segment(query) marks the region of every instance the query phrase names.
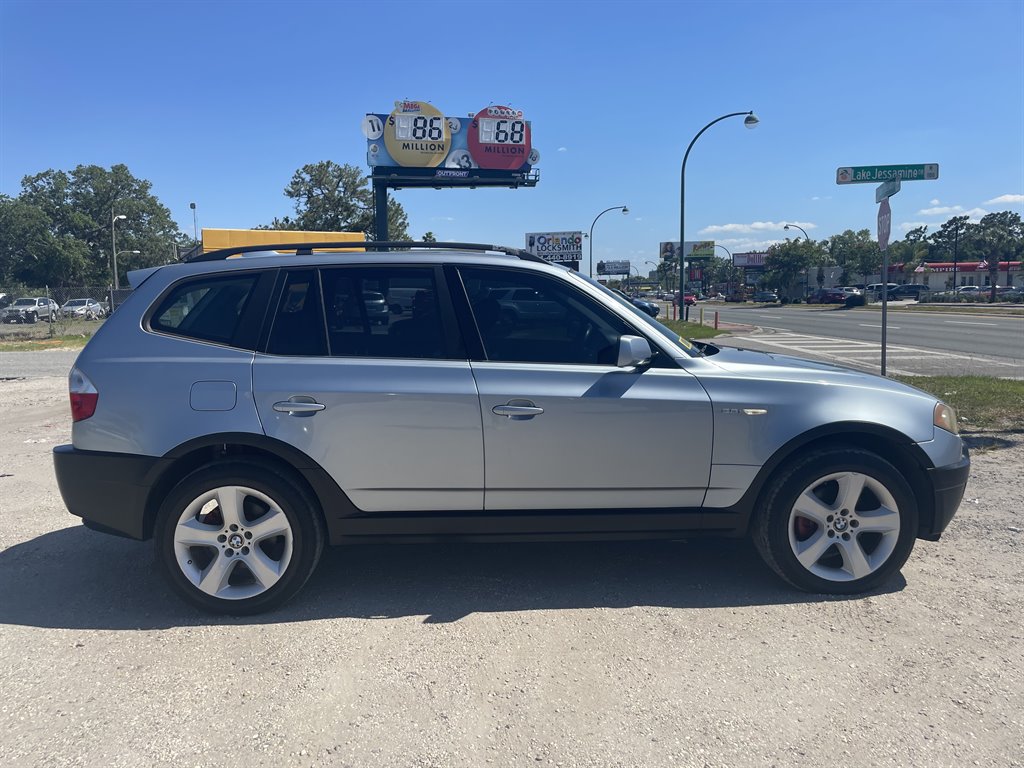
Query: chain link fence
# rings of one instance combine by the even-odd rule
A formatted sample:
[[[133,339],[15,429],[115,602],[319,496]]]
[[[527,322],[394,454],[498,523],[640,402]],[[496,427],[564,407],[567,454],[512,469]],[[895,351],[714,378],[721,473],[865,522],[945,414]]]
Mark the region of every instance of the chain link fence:
[[[7,307],[0,307],[0,340],[15,341],[51,338],[66,336],[88,336],[132,293],[130,288],[115,290],[110,286],[66,286],[50,287],[46,286],[37,290],[26,290],[7,298]],[[18,299],[45,299],[51,301],[38,302],[31,312],[14,313],[9,311]]]

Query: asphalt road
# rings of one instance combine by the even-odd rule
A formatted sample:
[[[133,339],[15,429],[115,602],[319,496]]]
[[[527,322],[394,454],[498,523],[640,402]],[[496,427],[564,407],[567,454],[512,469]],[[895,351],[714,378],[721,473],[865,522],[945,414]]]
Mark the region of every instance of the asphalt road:
[[[911,312],[895,310],[888,313],[887,343],[914,348],[1024,361],[1024,316],[1010,317],[963,313]],[[751,325],[813,335],[872,342],[880,340],[882,310],[874,308],[851,310],[841,309],[810,309],[790,307],[705,307],[705,316],[717,309],[723,322]]]

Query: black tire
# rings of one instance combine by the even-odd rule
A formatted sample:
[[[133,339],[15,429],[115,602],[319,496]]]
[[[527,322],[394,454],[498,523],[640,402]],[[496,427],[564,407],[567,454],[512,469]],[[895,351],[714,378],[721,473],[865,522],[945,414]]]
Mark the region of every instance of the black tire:
[[[918,506],[910,486],[895,467],[880,456],[864,449],[836,449],[800,456],[780,470],[766,487],[752,530],[753,542],[769,567],[791,585],[809,592],[829,594],[854,594],[868,591],[886,581],[904,565],[915,543],[918,521]],[[858,478],[863,479],[858,493]]]
[[[275,609],[291,599],[303,586],[314,571],[324,547],[324,526],[318,502],[295,476],[271,462],[251,458],[245,461],[233,461],[201,467],[185,477],[170,492],[160,508],[156,522],[155,543],[157,561],[172,587],[184,600],[206,611],[235,615],[250,615]],[[220,511],[218,500],[208,500],[201,510],[212,508],[201,521],[191,511],[205,496],[231,487],[242,487],[240,527],[231,531]],[[272,513],[279,525],[287,522],[287,533],[269,538],[259,543],[241,538],[248,533],[246,525],[255,530]],[[265,588],[248,564],[257,558],[283,569],[269,587]],[[186,567],[195,579],[203,579],[205,574],[212,576],[215,563],[224,575],[219,596],[200,589],[186,573]],[[193,547],[175,540],[176,533],[187,533],[200,528],[205,543]],[[197,528],[178,528],[185,518]],[[237,550],[229,537],[239,537],[241,544]],[[219,534],[217,541],[209,541],[208,537]],[[255,513],[255,518],[244,517],[249,512]],[[273,503],[271,508],[259,495]],[[284,520],[276,516],[283,512]]]
[[[29,313],[26,317],[26,322],[30,324],[35,324],[38,320],[38,315],[35,313]]]

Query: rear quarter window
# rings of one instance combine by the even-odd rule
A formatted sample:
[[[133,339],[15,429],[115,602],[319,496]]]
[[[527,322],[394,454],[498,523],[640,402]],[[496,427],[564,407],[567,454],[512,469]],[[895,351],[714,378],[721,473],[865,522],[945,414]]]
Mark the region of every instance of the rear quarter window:
[[[185,282],[174,287],[159,304],[151,317],[150,328],[155,331],[199,340],[225,344],[231,344],[238,330],[240,322],[257,280],[257,274],[247,274],[201,278]]]

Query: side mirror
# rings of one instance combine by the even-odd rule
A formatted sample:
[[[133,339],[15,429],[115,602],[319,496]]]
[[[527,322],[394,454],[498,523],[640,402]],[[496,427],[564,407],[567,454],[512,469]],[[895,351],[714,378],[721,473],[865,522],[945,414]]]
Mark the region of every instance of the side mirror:
[[[649,342],[644,338],[636,336],[624,335],[619,340],[617,363],[617,367],[629,367],[636,366],[649,361],[653,354]]]

